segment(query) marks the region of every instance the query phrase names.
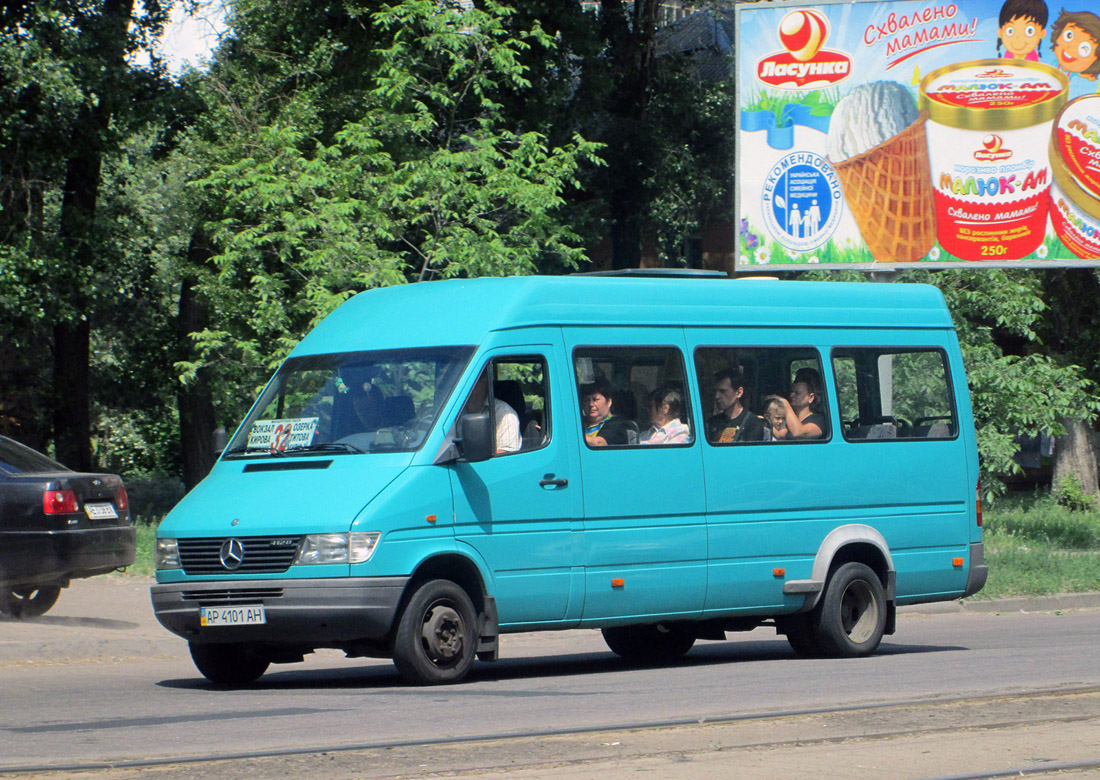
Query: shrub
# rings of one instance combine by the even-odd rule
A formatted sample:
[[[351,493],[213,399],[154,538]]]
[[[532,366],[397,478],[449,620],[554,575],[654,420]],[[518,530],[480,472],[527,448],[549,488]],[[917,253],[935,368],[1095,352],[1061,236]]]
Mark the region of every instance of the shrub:
[[[991,534],[1001,534],[1041,542],[1047,542],[1062,549],[1100,549],[1100,513],[1091,508],[1086,511],[1067,508],[1054,497],[1043,497],[1026,506],[1019,504],[1011,506],[1006,502],[998,502],[995,510],[985,514],[984,520],[985,530]]]

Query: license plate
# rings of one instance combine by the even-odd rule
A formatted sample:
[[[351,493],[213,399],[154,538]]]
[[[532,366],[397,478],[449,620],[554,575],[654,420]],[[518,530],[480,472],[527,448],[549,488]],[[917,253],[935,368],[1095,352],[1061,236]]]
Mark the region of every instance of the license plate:
[[[243,605],[231,607],[200,607],[200,624],[205,627],[210,626],[224,626],[261,625],[266,623],[264,605]]]
[[[85,512],[88,518],[93,520],[110,519],[117,519],[118,515],[113,505],[109,503],[93,503],[84,505]]]

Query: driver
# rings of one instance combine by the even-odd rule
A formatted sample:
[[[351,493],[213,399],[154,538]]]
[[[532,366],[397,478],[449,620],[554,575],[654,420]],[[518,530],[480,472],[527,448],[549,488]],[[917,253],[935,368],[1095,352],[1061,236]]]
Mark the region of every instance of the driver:
[[[361,384],[355,384],[352,393],[352,405],[361,427],[361,431],[368,432],[376,431],[383,426],[384,422],[382,411],[382,405],[383,397],[381,391],[368,381]]]
[[[495,441],[497,454],[516,452],[520,450],[522,445],[518,414],[509,404],[497,398],[493,398],[493,414],[496,421]],[[464,408],[464,414],[476,414],[486,410],[488,394],[488,372],[483,372],[477,381]]]

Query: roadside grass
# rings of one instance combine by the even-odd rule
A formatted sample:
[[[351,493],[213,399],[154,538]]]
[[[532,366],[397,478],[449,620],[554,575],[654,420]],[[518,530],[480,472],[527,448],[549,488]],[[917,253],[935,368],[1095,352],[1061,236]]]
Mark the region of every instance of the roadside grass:
[[[1048,495],[1008,495],[987,506],[983,518],[986,563],[989,567],[989,578],[985,588],[972,599],[988,599],[1017,596],[1035,596],[1082,592],[1100,592],[1100,512],[1073,511],[1059,505]],[[128,576],[150,577],[154,576],[154,548],[158,518],[152,522],[138,522],[137,527],[137,554],[135,564],[127,569]]]
[[[126,570],[126,574],[132,576],[151,577],[155,574],[154,561],[155,535],[159,521],[159,517],[156,521],[149,523],[143,521],[136,524],[136,562]]]
[[[1010,496],[1001,496],[983,512],[985,554],[990,577],[984,589],[973,599],[986,599],[1015,596],[1031,596],[1100,591],[1100,511],[1074,511],[1059,505],[1048,495]]]

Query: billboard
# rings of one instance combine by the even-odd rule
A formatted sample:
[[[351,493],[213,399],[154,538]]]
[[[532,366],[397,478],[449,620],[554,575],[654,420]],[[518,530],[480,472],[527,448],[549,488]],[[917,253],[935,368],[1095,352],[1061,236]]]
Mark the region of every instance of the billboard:
[[[737,166],[735,171],[739,230],[737,269],[835,267],[874,269],[950,267],[983,263],[995,267],[1100,266],[1100,6],[1093,0],[858,0],[833,3],[747,3],[737,6]]]

